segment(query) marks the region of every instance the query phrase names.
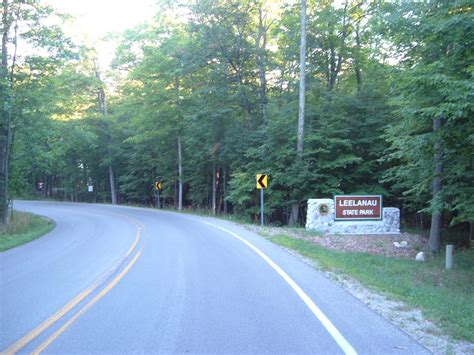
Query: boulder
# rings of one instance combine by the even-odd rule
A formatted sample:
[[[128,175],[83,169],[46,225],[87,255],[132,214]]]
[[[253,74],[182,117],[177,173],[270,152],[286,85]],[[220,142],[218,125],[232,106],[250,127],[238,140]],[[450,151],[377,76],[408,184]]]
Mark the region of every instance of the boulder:
[[[416,256],[415,260],[417,261],[421,261],[423,262],[425,261],[425,257],[424,252],[419,252]]]

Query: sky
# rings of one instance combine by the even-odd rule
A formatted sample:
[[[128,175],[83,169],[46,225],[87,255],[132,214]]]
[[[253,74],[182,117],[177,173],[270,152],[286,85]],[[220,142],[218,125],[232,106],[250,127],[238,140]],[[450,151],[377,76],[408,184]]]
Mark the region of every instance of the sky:
[[[74,16],[75,20],[64,27],[66,34],[80,43],[94,46],[98,53],[99,64],[104,70],[108,67],[113,57],[115,48],[114,43],[106,43],[102,40],[107,33],[114,32],[123,32],[125,29],[133,27],[151,18],[155,12],[154,8],[157,0],[44,0],[44,2],[52,6],[61,12],[70,14]]]

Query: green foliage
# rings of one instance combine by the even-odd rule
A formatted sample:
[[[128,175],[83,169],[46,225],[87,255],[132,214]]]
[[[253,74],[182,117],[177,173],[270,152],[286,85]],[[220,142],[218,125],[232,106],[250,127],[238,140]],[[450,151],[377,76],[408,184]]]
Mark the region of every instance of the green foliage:
[[[52,57],[31,56],[19,65],[16,75],[14,105],[16,127],[11,186],[16,196],[42,194],[62,199],[108,201],[111,196],[107,170],[112,167],[118,182],[119,201],[128,203],[149,204],[154,203],[153,181],[160,180],[165,185],[161,195],[167,206],[178,204],[178,139],[182,142],[184,206],[210,210],[215,203],[217,213],[232,212],[256,218],[259,208],[259,197],[255,185],[255,174],[269,174],[270,187],[265,192],[267,221],[287,224],[292,203],[305,203],[307,198],[330,197],[336,193],[383,193],[390,204],[400,205],[405,212],[444,210],[451,224],[473,221],[474,152],[473,99],[472,8],[467,1],[416,3],[388,3],[349,1],[339,8],[329,1],[309,1],[308,8],[306,119],[303,160],[296,159],[296,129],[298,112],[299,48],[299,6],[264,0],[198,1],[189,4],[162,3],[154,22],[128,30],[121,35],[113,65],[117,77],[127,72],[111,93],[107,92],[108,113],[99,112],[98,91],[108,89],[96,76],[93,50],[73,47],[69,41],[57,42],[59,27],[39,28],[27,33],[32,43],[40,43],[55,53]],[[431,199],[434,142],[442,142],[444,189],[438,199]],[[433,117],[442,117],[445,125],[436,135],[432,131]],[[35,186],[44,180],[48,187],[39,193]],[[185,22],[178,18],[184,9],[189,13]],[[94,194],[87,194],[88,184],[94,185]]]
[[[390,124],[387,129],[387,138],[391,145],[388,158],[392,166],[387,170],[386,179],[394,184],[396,191],[402,192],[409,204],[415,209],[422,209],[429,212],[443,210],[449,211],[455,214],[452,224],[474,220],[473,207],[469,201],[474,191],[474,142],[472,138],[474,130],[473,111],[474,91],[472,66],[474,62],[473,40],[474,34],[472,23],[474,17],[471,3],[467,1],[436,1],[428,3],[404,3],[400,5],[391,5],[383,19],[384,24],[396,46],[402,61],[401,70],[397,71],[396,94],[392,102],[397,111],[398,119]],[[442,147],[443,181],[444,189],[436,199],[430,196],[433,173],[434,142],[440,142]],[[440,117],[444,126],[437,132],[432,131],[432,121]]]
[[[257,204],[257,200],[259,201],[256,193],[255,192],[255,176],[251,175],[248,173],[238,172],[234,172],[231,176],[231,181],[229,184],[230,192],[227,199],[235,205],[236,212],[239,214],[251,213],[255,215],[259,212],[259,208]]]

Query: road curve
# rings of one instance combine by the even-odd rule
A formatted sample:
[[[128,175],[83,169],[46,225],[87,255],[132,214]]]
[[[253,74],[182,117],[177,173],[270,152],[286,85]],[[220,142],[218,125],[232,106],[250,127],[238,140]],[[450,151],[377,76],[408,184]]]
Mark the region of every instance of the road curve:
[[[20,201],[15,208],[47,216],[55,220],[56,228],[45,236],[25,245],[0,254],[0,302],[1,322],[0,351],[38,353],[127,353],[134,352],[157,353],[254,353],[385,354],[389,353],[418,354],[430,353],[406,334],[389,323],[317,271],[279,247],[235,224],[215,219],[146,209],[104,205]]]

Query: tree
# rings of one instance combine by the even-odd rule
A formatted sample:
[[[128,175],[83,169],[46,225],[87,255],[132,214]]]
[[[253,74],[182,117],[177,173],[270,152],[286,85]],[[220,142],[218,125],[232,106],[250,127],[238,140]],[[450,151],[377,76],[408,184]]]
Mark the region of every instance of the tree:
[[[472,134],[473,130],[472,117],[473,110],[472,65],[474,58],[473,50],[472,5],[469,1],[439,1],[391,5],[383,18],[386,26],[399,54],[402,66],[397,75],[398,96],[396,102],[399,108],[400,120],[389,127],[389,137],[392,147],[391,157],[397,161],[397,165],[388,172],[392,181],[399,180],[405,195],[413,197],[431,193],[429,204],[424,210],[431,213],[432,219],[429,244],[431,252],[438,252],[440,247],[443,211],[451,211],[457,214],[452,223],[473,220],[472,208],[467,207],[466,192],[472,190],[472,165],[473,151]],[[462,174],[467,177],[458,181],[454,177]],[[460,146],[468,146],[469,152]],[[455,138],[460,144],[454,144]]]
[[[2,6],[2,57],[0,75],[0,95],[3,101],[0,108],[0,196],[0,211],[1,225],[6,225],[8,222],[8,188],[9,166],[10,145],[11,133],[11,80],[9,74],[8,52],[9,36],[10,31],[13,20],[13,9],[10,5],[8,0],[3,0]]]
[[[76,199],[87,190],[87,185],[94,162],[100,160],[92,158],[90,153],[97,147],[97,137],[90,124],[90,120],[86,119],[88,114],[92,113],[97,105],[95,101],[95,82],[92,72],[88,73],[81,63],[75,60],[69,60],[57,66],[41,58],[29,58],[27,62],[18,69],[15,88],[15,103],[13,113],[15,120],[15,138],[12,150],[12,172],[11,187],[16,196],[31,196],[38,193],[51,197]],[[44,183],[41,192],[36,189],[39,182]]]
[[[101,125],[105,134],[107,149],[108,170],[110,186],[111,204],[117,204],[117,198],[116,179],[112,161],[111,152],[111,138],[110,133],[108,128],[108,124],[106,120],[108,115],[106,96],[104,87],[105,85],[101,78],[97,59],[94,59],[94,66],[95,76],[97,80],[98,84],[97,94],[100,112],[103,116],[103,120]]]
[[[20,102],[16,96],[17,86],[17,78],[19,71],[36,62],[41,62],[45,66],[39,71],[47,71],[57,67],[61,61],[74,55],[71,41],[64,36],[59,26],[45,26],[45,19],[50,18],[55,14],[52,9],[44,5],[18,0],[2,0],[2,45],[0,77],[0,94],[2,101],[0,112],[0,209],[1,226],[8,222],[9,174],[12,146],[14,138],[14,128],[19,123],[18,119],[23,117],[21,107],[15,106]],[[48,53],[47,57],[35,54],[22,58],[17,54],[17,46],[19,41],[26,41],[34,48],[46,49]],[[13,50],[9,55],[9,48]],[[30,72],[30,77],[35,75]]]
[[[153,181],[163,181],[161,196],[166,205],[208,209],[215,213],[239,212],[253,220],[258,214],[258,195],[253,186],[256,172],[271,175],[266,208],[268,221],[275,223],[304,223],[305,199],[331,196],[335,193],[382,193],[390,204],[399,204],[407,214],[423,211],[455,224],[473,221],[472,192],[474,176],[472,101],[472,10],[467,1],[392,4],[351,0],[338,4],[328,0],[292,3],[263,0],[198,0],[189,4],[164,2],[154,22],[124,32],[115,60],[116,68],[126,74],[105,100],[105,90],[86,49],[74,61],[58,54],[68,47],[42,29],[23,34],[41,39],[33,43],[53,49],[53,58],[35,56],[17,61],[9,105],[14,133],[11,187],[16,194],[38,193],[66,199],[154,204]],[[10,1],[9,22],[14,18],[20,2]],[[94,183],[94,194],[87,194],[87,184]],[[40,193],[34,186],[43,181],[45,188]],[[19,26],[19,34],[34,22]],[[15,27],[13,23],[8,41],[12,42]],[[185,10],[186,21],[179,20]]]
[[[306,0],[301,0],[301,9],[300,22],[301,20],[300,29],[300,76],[298,116],[297,137],[297,159],[302,162],[304,149],[304,132],[305,110],[305,97],[306,93],[305,76],[306,52]],[[294,225],[298,222],[299,208],[299,202],[294,202],[292,206],[291,214],[289,222],[290,225]]]

